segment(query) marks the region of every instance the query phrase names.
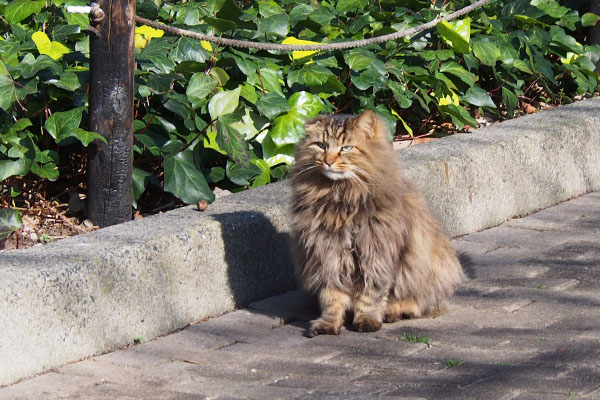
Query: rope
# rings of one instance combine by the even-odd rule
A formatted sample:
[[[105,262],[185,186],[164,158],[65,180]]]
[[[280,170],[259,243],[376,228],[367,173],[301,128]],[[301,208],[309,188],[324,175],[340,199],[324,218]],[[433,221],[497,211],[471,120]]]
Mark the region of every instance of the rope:
[[[452,20],[468,13],[494,0],[480,0],[472,4],[443,17],[439,17],[427,23],[414,27],[389,34],[367,39],[351,41],[311,45],[296,45],[256,42],[218,37],[204,34],[170,26],[143,18],[136,15],[135,20],[139,23],[174,34],[211,42],[219,45],[266,50],[285,51],[324,51],[339,50],[359,47],[391,41],[418,33],[435,27],[439,22]]]

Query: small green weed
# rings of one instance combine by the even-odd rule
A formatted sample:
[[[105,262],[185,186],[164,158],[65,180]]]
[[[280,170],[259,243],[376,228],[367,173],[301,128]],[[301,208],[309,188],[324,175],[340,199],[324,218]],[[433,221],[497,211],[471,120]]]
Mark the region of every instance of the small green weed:
[[[432,344],[431,343],[431,339],[429,337],[423,336],[420,334],[416,334],[404,333],[402,340],[405,341],[419,343],[424,343],[428,345]]]
[[[535,288],[542,290],[543,290],[547,289],[547,285],[543,284],[538,286]]]
[[[455,367],[461,365],[462,363],[461,361],[451,358],[445,362],[446,367],[449,368]]]
[[[40,242],[45,244],[51,242],[54,238],[51,236],[47,234],[42,234],[41,236],[40,234],[39,240]]]
[[[549,340],[547,338],[540,336],[539,337],[535,337],[536,342],[537,341],[541,341],[541,342]]]
[[[566,397],[569,398],[574,398],[575,396],[576,395],[572,392],[570,391],[568,392]]]
[[[146,338],[144,336],[140,336],[134,339],[134,344],[140,344],[146,341]]]

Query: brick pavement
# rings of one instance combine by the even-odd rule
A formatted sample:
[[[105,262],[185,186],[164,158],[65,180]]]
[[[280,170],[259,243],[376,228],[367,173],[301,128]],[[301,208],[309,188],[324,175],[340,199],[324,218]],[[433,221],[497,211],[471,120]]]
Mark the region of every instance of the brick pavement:
[[[254,303],[250,307],[202,322],[170,335],[122,350],[78,362],[1,389],[0,399],[358,399],[381,397],[387,399],[490,399],[548,400],[573,398],[600,399],[600,191],[574,199],[523,218],[509,221],[500,226],[454,240],[455,247],[473,260],[467,271],[471,279],[461,287],[446,313],[434,319],[407,320],[385,326],[380,332],[368,334],[343,330],[340,336],[319,336],[310,340],[302,335],[309,321],[316,316],[316,310],[302,294],[293,292]]]

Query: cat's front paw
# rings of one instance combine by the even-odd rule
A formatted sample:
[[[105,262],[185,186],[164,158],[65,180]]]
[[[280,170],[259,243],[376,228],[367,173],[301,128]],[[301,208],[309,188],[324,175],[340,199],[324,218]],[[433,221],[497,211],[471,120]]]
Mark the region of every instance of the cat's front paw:
[[[318,319],[314,321],[313,320],[310,326],[306,333],[307,337],[311,338],[321,334],[334,335],[339,335],[341,327],[335,325],[331,322],[322,319]]]
[[[374,332],[379,330],[382,326],[382,322],[367,316],[362,316],[355,318],[351,326],[352,329],[358,332]]]

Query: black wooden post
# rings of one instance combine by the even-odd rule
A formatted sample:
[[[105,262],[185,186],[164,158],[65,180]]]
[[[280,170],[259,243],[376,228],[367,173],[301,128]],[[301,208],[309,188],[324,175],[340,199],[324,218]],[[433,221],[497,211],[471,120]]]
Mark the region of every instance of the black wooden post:
[[[106,138],[108,143],[97,141],[90,145],[88,153],[88,169],[87,216],[93,223],[103,227],[131,220],[132,214],[133,107],[134,71],[135,56],[134,47],[136,0],[96,0],[104,14],[104,19],[94,25],[98,34],[90,33],[90,83],[89,104],[90,130],[97,132]]]

